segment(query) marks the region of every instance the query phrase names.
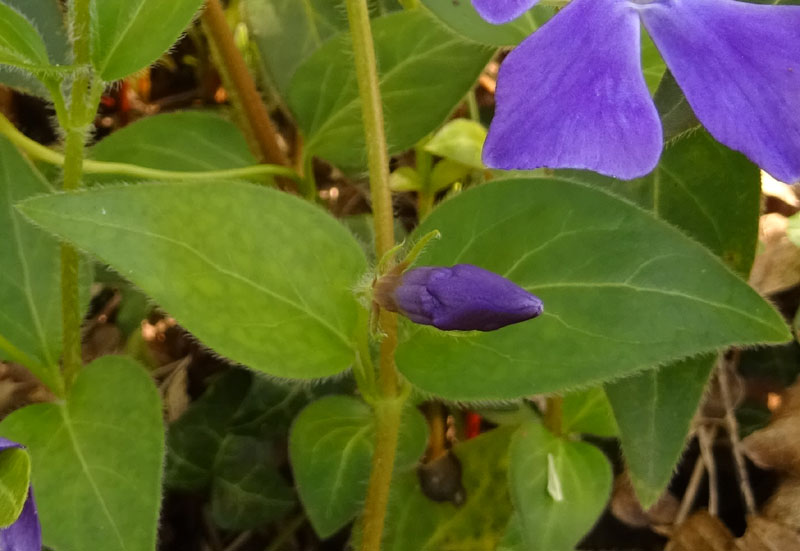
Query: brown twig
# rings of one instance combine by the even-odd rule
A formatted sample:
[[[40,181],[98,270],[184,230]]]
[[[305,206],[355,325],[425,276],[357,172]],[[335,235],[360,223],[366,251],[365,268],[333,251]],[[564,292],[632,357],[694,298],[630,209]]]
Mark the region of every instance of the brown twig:
[[[266,107],[257,89],[254,81],[240,52],[236,46],[232,32],[229,26],[220,0],[207,0],[202,19],[203,25],[212,47],[221,59],[219,71],[230,88],[229,92],[244,116],[243,124],[247,125],[258,145],[262,162],[290,167],[289,159],[279,144],[278,134],[270,118]]]
[[[744,456],[741,450],[741,443],[738,432],[738,424],[735,417],[734,407],[730,393],[728,371],[738,360],[739,355],[738,351],[734,351],[730,357],[722,356],[717,367],[717,379],[725,412],[725,420],[735,463],[741,492],[744,499],[748,515],[754,514],[756,509],[755,502],[746,467]]]
[[[713,442],[716,431],[701,425],[697,431],[698,442],[701,456],[704,467],[708,474],[708,479],[709,499],[708,510],[711,515],[717,516],[719,511],[718,490],[716,465],[713,453]]]
[[[690,479],[683,497],[677,514],[674,522],[674,526],[678,526],[684,522],[693,506],[702,481],[703,477],[706,472],[705,463],[705,456],[701,453],[696,460]],[[708,438],[712,443],[716,436],[718,429],[716,426],[704,427],[707,432]],[[711,476],[708,481],[711,482]]]

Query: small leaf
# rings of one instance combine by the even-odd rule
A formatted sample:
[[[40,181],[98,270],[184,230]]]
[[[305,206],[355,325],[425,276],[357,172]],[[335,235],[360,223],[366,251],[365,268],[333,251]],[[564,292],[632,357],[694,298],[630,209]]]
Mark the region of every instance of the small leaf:
[[[23,14],[0,1],[0,64],[6,64],[22,68],[34,66],[45,66],[49,65],[47,50],[43,39],[34,26]]]
[[[428,9],[450,28],[465,38],[480,43],[492,46],[515,46],[546,22],[551,18],[556,11],[551,7],[539,4],[513,21],[502,25],[493,25],[482,19],[469,0],[454,1],[450,0],[422,0],[423,5]]]
[[[484,433],[477,437],[455,445],[452,450],[462,465],[462,482],[466,495],[466,501],[460,506],[431,500],[422,493],[416,473],[411,472],[396,475],[392,484],[382,551],[435,551],[450,550],[479,551],[496,549],[512,511],[508,493],[507,476],[509,439],[514,428],[502,427]]]
[[[483,144],[486,138],[487,132],[482,124],[468,119],[457,118],[444,125],[425,146],[425,150],[435,155],[451,160],[478,170],[486,169],[481,160],[481,155]]]
[[[101,78],[107,81],[117,80],[146,67],[155,61],[176,42],[202,4],[202,0],[173,0],[166,2],[162,0],[91,0],[92,17],[90,22],[92,63]]]
[[[419,191],[422,187],[422,183],[418,173],[414,168],[405,166],[399,168],[391,173],[389,183],[390,189],[394,192],[406,192]]]
[[[573,433],[589,434],[602,437],[614,437],[618,435],[618,429],[611,406],[604,390],[600,387],[570,393],[563,398],[562,411],[562,429],[565,434]]]
[[[654,100],[662,122],[664,140],[667,142],[700,127],[700,123],[672,74],[667,69],[654,95]]]
[[[417,261],[419,265],[473,264],[505,276],[542,299],[545,312],[537,319],[486,333],[446,333],[405,323],[397,355],[398,368],[415,386],[450,399],[505,399],[566,389],[619,377],[655,365],[735,343],[783,342],[790,336],[780,314],[703,247],[637,206],[601,191],[558,179],[520,179],[495,182],[468,190],[438,206],[416,231],[417,237],[438,228],[443,238],[429,245]]]
[[[539,423],[526,423],[516,431],[510,447],[509,486],[526,549],[571,550],[589,530],[602,512],[609,497],[612,483],[612,472],[609,462],[600,450],[587,443],[560,439],[549,432]]]
[[[458,162],[447,159],[443,159],[434,166],[430,176],[430,185],[431,191],[436,192],[442,191],[451,185],[457,182],[462,181],[475,170]]]
[[[12,413],[0,423],[0,435],[26,445],[32,458],[33,482],[45,545],[61,551],[85,551],[89,549],[102,549],[107,551],[154,550],[161,493],[160,483],[163,451],[163,430],[159,394],[149,375],[135,362],[120,356],[106,356],[83,368],[76,380],[65,402],[32,405]]]
[[[445,29],[421,10],[412,10],[373,19],[373,30],[390,155],[411,147],[443,122],[472,86],[493,53],[491,49],[465,42]],[[359,171],[367,166],[361,112],[355,71],[351,55],[341,55],[352,50],[349,34],[342,34],[330,40],[298,68],[289,89],[288,102],[306,138],[305,154],[321,157],[346,170]]]
[[[658,50],[643,25],[641,31],[641,48],[642,68],[648,88],[651,94],[655,94],[664,75],[666,66]]]
[[[29,454],[26,450],[19,448],[8,448],[0,453],[0,503],[0,528],[4,528],[16,521],[23,509],[25,502],[27,501],[31,474],[31,463]]]
[[[298,491],[307,514],[317,534],[323,539],[332,535],[355,517],[365,497],[374,446],[374,416],[369,406],[357,399],[343,396],[331,396],[314,402],[300,413],[292,427],[289,444],[289,453]],[[395,466],[397,470],[406,469],[417,462],[424,451],[427,431],[425,420],[416,408],[409,407],[404,414]]]
[[[214,182],[197,183],[141,184],[134,186],[114,186],[37,198],[20,205],[21,210],[40,225],[94,253],[147,293],[205,344],[233,360],[260,371],[291,378],[315,378],[336,374],[348,368],[354,360],[353,340],[360,309],[352,290],[366,268],[364,254],[346,229],[320,209],[288,194],[241,182]]]
[[[89,149],[88,157],[100,161],[126,163],[156,169],[178,171],[201,171],[237,168],[255,165],[258,161],[253,156],[241,131],[231,122],[213,113],[198,111],[188,111],[162,114],[143,118],[113,133]],[[109,174],[86,174],[85,179],[91,183],[120,181],[120,176]],[[125,176],[126,182],[131,180],[130,176]]]
[[[211,491],[211,515],[217,525],[224,530],[239,531],[257,528],[280,518],[292,509],[295,504],[294,492],[280,474],[270,444],[260,439],[248,436],[228,435],[224,439],[217,455],[214,470],[215,474]]]

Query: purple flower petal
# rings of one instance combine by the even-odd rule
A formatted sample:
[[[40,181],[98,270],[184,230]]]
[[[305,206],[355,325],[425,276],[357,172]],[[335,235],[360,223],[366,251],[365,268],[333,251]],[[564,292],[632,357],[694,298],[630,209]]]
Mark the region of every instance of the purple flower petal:
[[[542,167],[588,169],[618,178],[631,179],[648,173],[656,166],[662,147],[662,133],[659,118],[646,86],[640,64],[640,30],[638,18],[629,3],[616,0],[574,0],[570,4],[513,51],[500,68],[496,94],[497,110],[484,146],[483,159],[487,166],[504,169],[532,169]]]
[[[33,496],[32,489],[29,488],[28,497],[21,513],[17,520],[10,526],[0,531],[0,550],[5,551],[37,551],[41,550],[42,544],[40,524],[36,507]]]
[[[472,0],[472,4],[481,17],[487,21],[494,24],[500,24],[512,21],[536,4],[540,0]]]
[[[800,181],[800,8],[792,6],[764,6],[730,0],[673,0],[642,5],[638,7],[645,25],[700,121],[718,141],[743,153],[778,179],[787,182]]]
[[[536,317],[542,313],[543,307],[540,299],[504,277],[473,265],[461,264],[451,267],[419,267],[404,273],[400,283],[394,291],[393,298],[398,309],[414,322],[434,326],[442,330],[469,330],[490,331]]]

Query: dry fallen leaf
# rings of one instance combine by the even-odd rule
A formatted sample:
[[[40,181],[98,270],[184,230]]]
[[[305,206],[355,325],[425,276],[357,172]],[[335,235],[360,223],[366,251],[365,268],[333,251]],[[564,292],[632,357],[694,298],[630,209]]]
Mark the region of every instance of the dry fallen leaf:
[[[651,526],[669,525],[674,522],[680,504],[674,496],[666,490],[656,502],[645,512],[642,508],[633,489],[628,472],[626,470],[615,478],[610,507],[612,514],[620,521],[631,526],[641,528]]]
[[[675,530],[664,551],[730,551],[734,545],[734,540],[733,536],[726,526],[718,519],[706,511],[699,511],[691,516]]]
[[[777,213],[771,213],[761,216],[759,224],[759,237],[761,249],[755,260],[749,281],[751,285],[763,294],[771,294],[792,287],[800,282],[800,249],[790,241],[787,235],[788,222],[786,217]]]
[[[763,517],[781,524],[796,531],[800,532],[800,479],[796,478],[788,478],[783,481],[769,500],[765,505],[762,511]]]
[[[800,549],[800,535],[794,530],[783,525],[760,516],[749,518],[746,532],[742,537],[736,540],[735,550],[740,551],[791,551]]]
[[[742,449],[745,453],[755,464],[764,469],[776,470],[800,478],[800,383],[796,383],[784,392],[780,405],[773,414],[769,424],[765,427],[752,433],[742,441]]]

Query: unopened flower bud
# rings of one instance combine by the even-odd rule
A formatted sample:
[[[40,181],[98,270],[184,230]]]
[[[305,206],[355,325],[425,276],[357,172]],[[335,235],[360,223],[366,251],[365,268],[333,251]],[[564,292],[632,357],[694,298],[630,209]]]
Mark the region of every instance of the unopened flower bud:
[[[428,266],[415,268],[401,274],[388,274],[375,283],[375,301],[388,310],[401,313],[416,323],[430,325],[442,330],[469,330],[490,331],[539,316],[544,309],[540,299],[504,277],[470,264],[461,264],[450,267],[436,267]]]

